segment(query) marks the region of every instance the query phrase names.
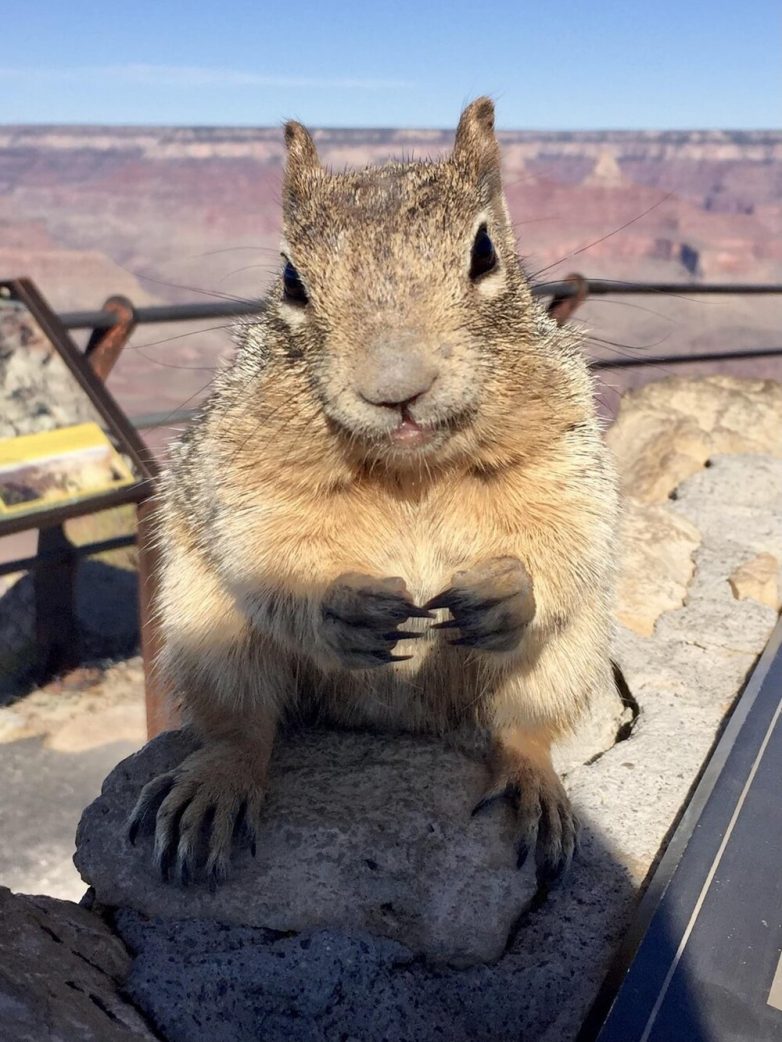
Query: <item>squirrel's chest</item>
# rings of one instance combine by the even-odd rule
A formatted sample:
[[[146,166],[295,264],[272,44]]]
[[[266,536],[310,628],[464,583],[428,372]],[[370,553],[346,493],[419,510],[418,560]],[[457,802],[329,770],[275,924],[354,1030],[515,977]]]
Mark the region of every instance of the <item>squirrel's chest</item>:
[[[366,548],[368,568],[373,574],[402,576],[417,603],[422,603],[433,596],[449,583],[454,572],[469,566],[489,552],[486,527],[469,520],[453,507],[445,514],[436,507],[428,509],[414,510],[401,510],[389,520],[382,534],[378,532],[376,537],[370,532]]]

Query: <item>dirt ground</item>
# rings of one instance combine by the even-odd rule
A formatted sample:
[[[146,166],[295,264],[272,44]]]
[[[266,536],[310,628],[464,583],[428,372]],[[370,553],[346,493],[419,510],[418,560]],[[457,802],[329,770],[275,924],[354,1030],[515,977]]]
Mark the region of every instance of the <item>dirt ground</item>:
[[[0,883],[18,892],[49,895],[78,901],[86,889],[72,863],[75,831],[83,808],[100,792],[101,782],[114,765],[143,745],[146,733],[142,660],[138,657],[102,668],[79,670],[68,678],[34,691],[9,706],[0,706],[0,817],[3,839],[0,849]]]

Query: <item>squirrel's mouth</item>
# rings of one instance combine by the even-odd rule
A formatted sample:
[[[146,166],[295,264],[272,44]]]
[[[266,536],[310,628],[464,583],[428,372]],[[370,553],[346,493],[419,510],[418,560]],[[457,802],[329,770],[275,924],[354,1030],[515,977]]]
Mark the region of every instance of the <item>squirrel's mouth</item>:
[[[367,451],[374,456],[384,457],[390,455],[400,461],[405,458],[413,459],[416,455],[437,453],[455,434],[471,425],[475,414],[474,409],[466,409],[443,416],[432,415],[425,418],[416,418],[407,406],[397,407],[394,416],[377,417],[377,412],[371,419],[376,422],[362,422],[346,411],[327,409],[327,415],[333,430],[345,439],[346,447],[352,450]]]
[[[434,436],[434,431],[423,427],[411,416],[408,410],[404,408],[397,426],[390,431],[390,439],[394,445],[409,448],[416,448],[430,442]]]

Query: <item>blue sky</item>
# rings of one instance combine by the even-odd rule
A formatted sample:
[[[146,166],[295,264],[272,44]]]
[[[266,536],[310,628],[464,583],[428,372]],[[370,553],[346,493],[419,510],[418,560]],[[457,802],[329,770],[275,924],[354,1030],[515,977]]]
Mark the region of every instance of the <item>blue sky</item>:
[[[782,4],[777,0],[710,0],[606,0],[583,3],[559,0],[436,3],[309,0],[266,2],[138,2],[89,3],[78,0],[35,0],[26,15],[3,16],[0,56],[0,122],[273,125],[291,116],[316,126],[452,126],[464,101],[485,92],[497,99],[499,126],[510,128],[778,128],[782,111]]]

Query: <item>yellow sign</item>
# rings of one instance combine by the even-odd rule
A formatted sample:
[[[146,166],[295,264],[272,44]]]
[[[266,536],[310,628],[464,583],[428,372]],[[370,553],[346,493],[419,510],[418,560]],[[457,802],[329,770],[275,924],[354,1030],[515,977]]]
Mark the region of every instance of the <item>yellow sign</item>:
[[[99,426],[93,422],[0,440],[0,518],[22,514],[84,499],[134,483],[135,479],[126,461],[116,450]]]

